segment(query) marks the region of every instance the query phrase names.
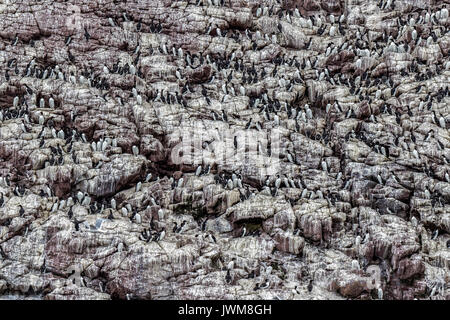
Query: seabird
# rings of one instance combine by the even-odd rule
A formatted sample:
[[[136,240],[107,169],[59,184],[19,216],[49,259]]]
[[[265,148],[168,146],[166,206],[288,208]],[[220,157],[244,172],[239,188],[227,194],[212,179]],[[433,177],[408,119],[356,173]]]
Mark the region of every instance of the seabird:
[[[312,292],[313,288],[313,281],[312,278],[309,282],[308,286],[307,287],[308,291],[311,292]]]
[[[135,191],[138,192],[141,190],[142,185],[143,184],[139,181],[136,185]]]

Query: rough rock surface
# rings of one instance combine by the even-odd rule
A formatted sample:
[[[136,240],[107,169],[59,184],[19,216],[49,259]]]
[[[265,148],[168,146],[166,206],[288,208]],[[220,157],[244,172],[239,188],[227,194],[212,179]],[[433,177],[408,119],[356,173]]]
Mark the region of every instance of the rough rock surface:
[[[0,1],[0,298],[14,299],[450,299],[450,193],[449,4],[448,0],[258,1],[229,0],[31,1]]]

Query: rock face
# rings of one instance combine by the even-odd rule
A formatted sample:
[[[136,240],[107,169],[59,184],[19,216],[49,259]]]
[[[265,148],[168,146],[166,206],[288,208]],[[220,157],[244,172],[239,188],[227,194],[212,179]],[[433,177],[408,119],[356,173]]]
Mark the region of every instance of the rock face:
[[[450,245],[450,173],[449,24],[448,1],[423,0],[283,1],[199,0],[177,1],[30,1],[2,1],[0,10],[0,298],[17,299],[450,299],[449,283]]]

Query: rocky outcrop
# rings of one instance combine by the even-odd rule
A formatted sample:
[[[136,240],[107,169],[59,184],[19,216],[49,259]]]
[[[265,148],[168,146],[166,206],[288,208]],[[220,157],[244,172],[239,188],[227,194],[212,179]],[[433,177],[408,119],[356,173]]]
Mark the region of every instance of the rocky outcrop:
[[[449,35],[449,15],[445,1],[293,1],[189,0],[185,1],[141,0],[100,3],[93,1],[42,1],[0,3],[0,298],[13,299],[449,299],[450,194]]]

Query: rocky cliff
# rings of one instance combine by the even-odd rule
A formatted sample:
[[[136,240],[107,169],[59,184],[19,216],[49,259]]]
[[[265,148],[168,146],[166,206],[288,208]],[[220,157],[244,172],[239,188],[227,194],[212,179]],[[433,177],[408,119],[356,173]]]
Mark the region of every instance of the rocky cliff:
[[[450,46],[448,0],[249,0],[20,1],[0,0],[0,297],[12,299],[449,299],[450,225],[450,112],[449,108]]]

